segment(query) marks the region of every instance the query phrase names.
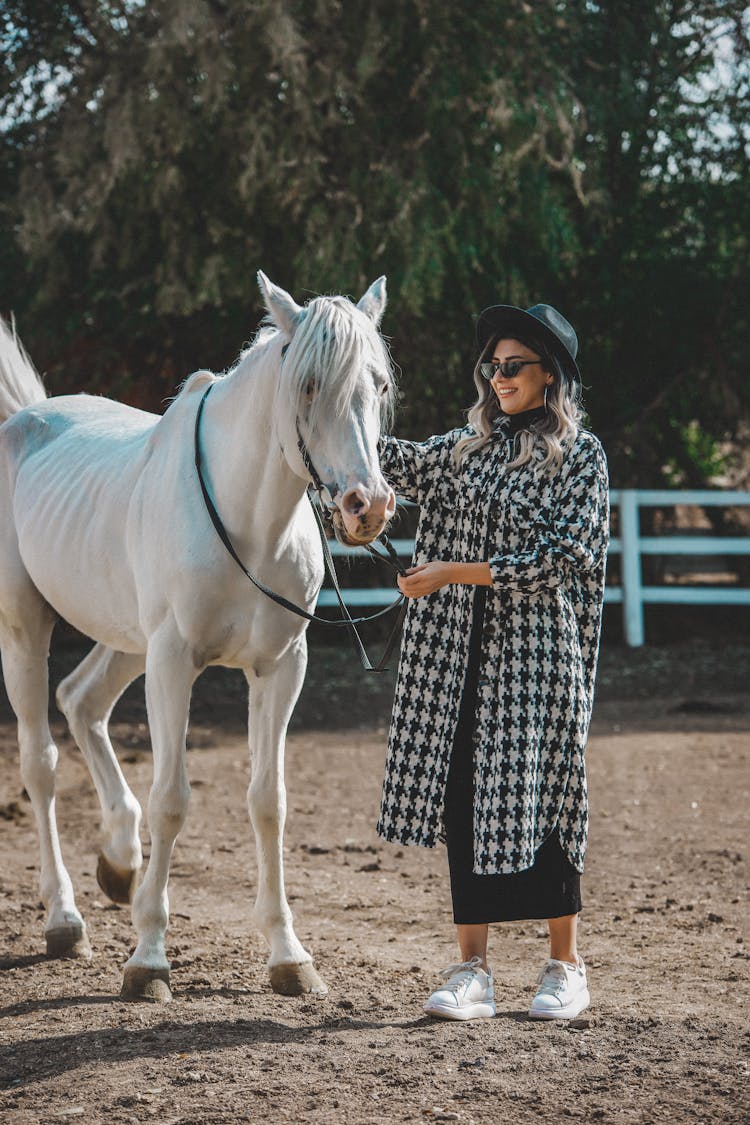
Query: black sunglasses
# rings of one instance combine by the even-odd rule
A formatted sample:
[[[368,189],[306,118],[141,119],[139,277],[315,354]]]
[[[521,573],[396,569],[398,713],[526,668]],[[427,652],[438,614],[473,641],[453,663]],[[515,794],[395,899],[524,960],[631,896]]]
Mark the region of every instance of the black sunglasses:
[[[480,363],[479,367],[481,375],[488,381],[492,380],[498,371],[503,378],[515,378],[525,365],[544,363],[541,359],[535,359],[533,360],[512,360],[500,363],[495,361],[484,362]]]

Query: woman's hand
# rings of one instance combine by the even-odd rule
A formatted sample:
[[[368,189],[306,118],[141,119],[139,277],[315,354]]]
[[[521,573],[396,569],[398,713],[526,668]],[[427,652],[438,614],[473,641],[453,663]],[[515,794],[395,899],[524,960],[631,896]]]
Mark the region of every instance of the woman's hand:
[[[406,597],[413,598],[421,597],[434,592],[455,580],[452,576],[453,567],[451,563],[440,561],[435,561],[409,568],[404,575],[399,575],[397,581],[399,589]]]
[[[441,561],[432,561],[408,569],[405,574],[397,579],[399,589],[406,597],[417,598],[430,594],[451,583],[491,585],[491,575],[488,563],[461,563]]]

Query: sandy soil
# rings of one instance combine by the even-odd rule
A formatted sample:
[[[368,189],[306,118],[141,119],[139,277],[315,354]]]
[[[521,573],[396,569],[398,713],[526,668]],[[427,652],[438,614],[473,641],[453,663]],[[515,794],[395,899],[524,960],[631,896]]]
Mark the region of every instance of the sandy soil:
[[[219,693],[198,700],[188,761],[193,787],[189,820],[178,843],[172,872],[169,944],[175,1000],[168,1006],[130,1005],[118,1000],[121,968],[133,943],[128,910],[107,904],[95,882],[98,810],[85,767],[61,721],[54,722],[61,753],[58,812],[65,853],[95,953],[90,964],[45,959],[37,885],[38,863],[32,816],[20,783],[11,721],[0,722],[0,1107],[6,1122],[342,1122],[594,1122],[745,1123],[750,1119],[747,810],[750,793],[750,702],[736,692],[704,702],[682,691],[651,700],[627,690],[599,701],[588,752],[592,815],[580,934],[590,978],[592,1008],[576,1021],[548,1024],[528,1020],[525,1013],[545,951],[544,927],[535,921],[493,927],[491,953],[497,982],[498,1018],[459,1025],[429,1020],[420,1011],[441,967],[455,959],[444,852],[397,848],[377,840],[374,828],[385,742],[382,716],[368,730],[293,732],[288,745],[287,883],[300,937],[311,947],[331,993],[324,999],[276,997],[267,983],[264,943],[253,926],[254,850],[245,810],[246,752],[235,714],[220,726],[207,723]],[[126,771],[138,796],[145,799],[151,774],[146,730],[135,711],[125,708],[112,726]]]

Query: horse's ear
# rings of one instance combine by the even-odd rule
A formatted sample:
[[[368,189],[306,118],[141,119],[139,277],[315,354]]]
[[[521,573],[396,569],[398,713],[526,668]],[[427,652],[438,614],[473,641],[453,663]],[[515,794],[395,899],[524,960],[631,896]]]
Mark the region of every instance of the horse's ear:
[[[357,308],[364,312],[377,326],[381,320],[387,303],[386,286],[386,277],[381,275],[369,288],[357,304]]]
[[[272,283],[262,271],[258,269],[257,278],[264,303],[267,310],[277,327],[291,337],[303,316],[303,309],[296,303],[288,292]]]

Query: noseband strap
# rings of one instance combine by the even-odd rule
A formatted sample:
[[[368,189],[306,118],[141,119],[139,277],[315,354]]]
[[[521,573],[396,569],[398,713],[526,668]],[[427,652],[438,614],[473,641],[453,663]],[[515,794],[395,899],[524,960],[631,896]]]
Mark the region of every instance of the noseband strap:
[[[386,671],[386,664],[395,648],[407,608],[407,599],[402,595],[387,607],[369,616],[352,618],[342,597],[326,535],[318,510],[309,491],[308,495],[320,534],[325,564],[344,617],[340,620],[324,618],[309,612],[269,588],[247,569],[235,549],[211,497],[203,473],[203,465],[200,444],[200,424],[206,400],[214,384],[210,383],[201,398],[196,417],[194,435],[195,465],[205,506],[218,536],[237,565],[254,586],[275,603],[302,618],[330,626],[347,628],[365,671],[377,672]],[[358,632],[356,626],[381,617],[398,607],[399,613],[384,653],[377,665],[371,663]],[[391,565],[400,572],[405,573],[393,547],[384,535],[380,537],[389,557],[381,555],[370,543],[365,547],[372,556]],[[301,453],[315,485],[319,490],[325,487],[315,471],[297,427]]]

